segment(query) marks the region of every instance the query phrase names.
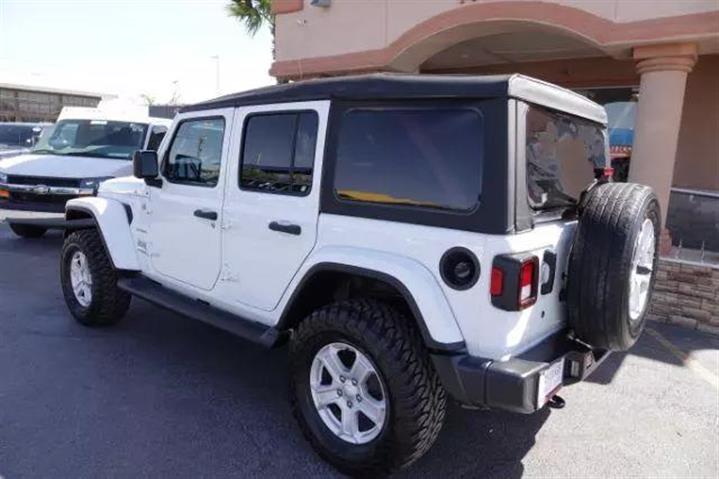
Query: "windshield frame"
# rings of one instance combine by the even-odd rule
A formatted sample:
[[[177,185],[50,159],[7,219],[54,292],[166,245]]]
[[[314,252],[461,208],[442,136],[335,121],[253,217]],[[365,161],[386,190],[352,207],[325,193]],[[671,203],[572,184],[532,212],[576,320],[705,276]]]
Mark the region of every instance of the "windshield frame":
[[[121,161],[130,161],[134,151],[144,148],[151,127],[150,123],[119,120],[106,120],[79,118],[60,119],[50,130],[44,133],[36,144],[30,149],[29,153],[41,155],[48,154],[59,156],[80,157],[88,157]],[[84,125],[103,124],[107,126],[119,126],[123,128],[128,126],[132,129],[141,128],[139,144],[130,145],[108,144],[89,144],[84,147],[73,148],[74,145],[68,145],[61,148],[55,148],[50,142],[56,138],[60,128],[73,123],[78,124],[78,129]],[[122,151],[113,150],[121,147]],[[98,147],[92,150],[87,148]]]

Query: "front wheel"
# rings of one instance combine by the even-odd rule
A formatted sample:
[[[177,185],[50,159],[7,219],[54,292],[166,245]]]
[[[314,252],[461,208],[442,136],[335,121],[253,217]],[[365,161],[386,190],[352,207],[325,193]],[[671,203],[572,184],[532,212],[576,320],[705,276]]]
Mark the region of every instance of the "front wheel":
[[[418,333],[409,320],[392,307],[373,300],[349,300],[326,306],[313,313],[300,324],[290,345],[291,373],[291,398],[293,412],[305,436],[321,456],[341,471],[351,475],[385,474],[409,465],[423,455],[435,441],[442,427],[446,408],[446,395]]]
[[[117,273],[106,253],[99,234],[96,230],[89,229],[72,232],[65,240],[61,255],[61,283],[66,303],[73,316],[82,324],[88,326],[102,326],[114,324],[124,316],[130,304],[131,296],[117,287]]]
[[[25,238],[40,238],[47,232],[47,228],[31,225],[18,224],[10,223],[9,226],[11,230],[15,234],[20,237]]]

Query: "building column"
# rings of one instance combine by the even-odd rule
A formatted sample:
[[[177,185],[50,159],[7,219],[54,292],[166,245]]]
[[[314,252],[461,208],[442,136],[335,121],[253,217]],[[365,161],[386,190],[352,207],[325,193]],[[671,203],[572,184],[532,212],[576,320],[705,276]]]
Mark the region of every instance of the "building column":
[[[670,194],[672,184],[687,76],[697,61],[696,44],[668,44],[636,47],[632,53],[637,63],[637,70],[641,77],[633,146],[628,181],[650,185],[655,191],[661,205],[663,231],[659,249],[665,255],[671,247],[671,239],[665,227]]]

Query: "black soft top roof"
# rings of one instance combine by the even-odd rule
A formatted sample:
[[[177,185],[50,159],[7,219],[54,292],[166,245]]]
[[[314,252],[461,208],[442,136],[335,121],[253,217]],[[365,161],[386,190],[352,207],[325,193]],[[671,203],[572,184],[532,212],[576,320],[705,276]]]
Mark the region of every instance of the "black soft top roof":
[[[510,75],[481,76],[418,75],[379,73],[373,74],[315,79],[266,87],[220,97],[212,100],[184,107],[181,112],[197,111],[256,104],[292,102],[333,99],[356,100],[380,100],[430,98],[487,98],[508,96]]]

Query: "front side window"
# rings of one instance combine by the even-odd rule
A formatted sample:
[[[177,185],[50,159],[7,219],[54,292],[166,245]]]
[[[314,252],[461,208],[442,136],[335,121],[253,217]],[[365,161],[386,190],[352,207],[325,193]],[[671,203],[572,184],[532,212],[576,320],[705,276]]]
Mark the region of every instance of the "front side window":
[[[470,108],[418,109],[350,109],[344,116],[339,134],[336,161],[334,192],[339,199],[348,201],[460,211],[471,211],[478,205],[481,190],[484,134],[481,113]]]
[[[224,118],[205,118],[183,121],[177,129],[164,164],[164,175],[169,182],[211,187],[217,185],[220,173],[225,123]]]
[[[64,156],[84,156],[122,160],[128,160],[134,151],[142,148],[148,126],[147,124],[121,121],[91,120],[60,120],[54,127],[50,133],[42,135],[31,152],[38,154],[50,154]]]
[[[243,147],[240,174],[240,185],[242,189],[276,193],[303,195],[309,194],[311,187],[317,137],[318,117],[315,112],[291,112],[253,115],[248,118],[245,124]]]
[[[534,209],[546,209],[571,206],[577,203],[580,194],[596,176],[598,170],[603,170],[607,165],[608,156],[605,129],[599,125],[583,119],[530,105],[527,115],[526,126],[527,183],[529,203]]]

